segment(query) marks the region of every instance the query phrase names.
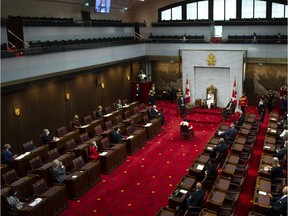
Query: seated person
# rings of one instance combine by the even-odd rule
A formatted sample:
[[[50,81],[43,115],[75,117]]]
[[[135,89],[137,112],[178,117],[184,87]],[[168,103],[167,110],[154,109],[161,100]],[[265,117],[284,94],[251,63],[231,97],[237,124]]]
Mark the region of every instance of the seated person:
[[[288,214],[287,213],[287,202],[288,190],[288,186],[284,186],[282,190],[283,195],[273,197],[269,192],[268,195],[269,195],[271,199],[270,200],[271,209],[269,213],[269,215],[278,215],[282,213],[282,215]]]
[[[103,110],[102,106],[98,106],[98,109],[96,113],[96,118],[103,118],[104,117]]]
[[[160,111],[158,110],[157,109],[156,105],[153,105],[151,111],[151,117],[154,118],[159,117],[161,120],[161,124],[162,126],[165,125],[165,121],[164,116],[161,110]]]
[[[228,146],[226,142],[225,142],[223,138],[220,138],[218,145],[214,147],[210,157],[213,158],[215,158],[217,154],[218,153],[222,155],[227,154]]]
[[[44,129],[42,135],[41,134],[41,139],[42,143],[47,144],[50,142],[55,141],[56,141],[59,139],[56,137],[51,136],[51,135],[48,129]]]
[[[184,211],[184,212],[186,211],[188,207],[201,207],[203,199],[204,199],[206,193],[205,190],[202,189],[202,183],[197,181],[195,189],[192,189],[192,190],[188,192],[187,197],[179,207],[176,207],[177,214],[176,214],[177,216],[179,212]]]
[[[90,159],[95,160],[97,160],[99,156],[98,149],[98,145],[97,147],[96,141],[92,141],[90,144],[89,151],[89,155]]]
[[[114,108],[119,109],[123,108],[123,107],[122,103],[120,99],[118,99],[118,100],[115,106],[117,106]]]
[[[193,126],[191,125],[190,124],[187,119],[188,118],[184,118],[182,122],[181,120],[180,126],[187,126],[190,132],[190,130],[193,130]]]
[[[10,209],[14,212],[17,213],[17,210],[22,208],[24,203],[19,200],[20,199],[16,196],[17,194],[17,190],[13,187],[11,187],[8,192],[8,194],[6,198],[8,204]]]
[[[5,144],[4,147],[3,151],[2,149],[2,154],[1,154],[3,162],[7,164],[7,165],[11,165],[11,161],[16,157],[17,157],[17,155],[13,155],[12,151],[9,149],[11,149],[11,145],[9,144]]]
[[[280,178],[284,178],[284,176],[285,176],[283,171],[283,167],[280,165],[279,160],[277,157],[273,157],[272,168],[268,171],[271,175],[271,182],[272,184],[277,183],[277,179]]]
[[[78,128],[81,127],[81,122],[80,124],[79,116],[77,115],[75,115],[73,119],[73,121],[72,125],[74,128]]]
[[[274,152],[273,157],[276,157],[280,160],[282,160],[287,153],[287,144],[285,141],[284,144],[282,148],[278,149],[276,149],[275,154]]]
[[[118,143],[123,142],[124,136],[120,134],[120,128],[116,127],[115,128],[113,132],[113,138],[115,143]]]
[[[224,140],[226,140],[230,137],[233,137],[237,132],[237,128],[236,130],[235,125],[233,122],[230,127],[227,131],[223,132],[219,131],[218,134],[220,136],[224,137]]]
[[[59,183],[63,183],[65,178],[66,178],[68,173],[66,173],[65,167],[62,163],[62,162],[56,159],[55,159],[52,164],[52,170],[54,177],[55,180]]]
[[[206,101],[208,109],[212,108],[211,107],[211,104],[214,104],[214,95],[212,91],[210,90],[207,95],[207,98],[203,101]]]
[[[240,128],[243,124],[245,120],[245,116],[244,112],[240,111],[240,116],[237,122],[237,128]]]
[[[217,162],[215,158],[211,158],[209,163],[206,164],[202,170],[196,177],[196,181],[201,182],[202,182],[205,176],[210,177],[215,177],[215,175],[217,171]]]
[[[232,98],[231,98],[224,111],[223,112],[223,118],[225,121],[228,117],[228,115],[234,113],[235,111],[236,106],[235,103],[234,103]]]

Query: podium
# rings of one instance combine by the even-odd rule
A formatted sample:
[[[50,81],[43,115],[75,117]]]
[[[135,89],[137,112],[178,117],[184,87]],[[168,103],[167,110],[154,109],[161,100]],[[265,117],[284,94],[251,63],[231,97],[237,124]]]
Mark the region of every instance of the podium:
[[[140,85],[139,86],[140,92],[139,100],[139,104],[143,103],[148,104],[148,98],[149,90],[150,90],[152,86],[152,82],[151,81],[147,82],[135,82],[135,80],[132,84],[132,100],[135,101],[136,101],[136,84]]]

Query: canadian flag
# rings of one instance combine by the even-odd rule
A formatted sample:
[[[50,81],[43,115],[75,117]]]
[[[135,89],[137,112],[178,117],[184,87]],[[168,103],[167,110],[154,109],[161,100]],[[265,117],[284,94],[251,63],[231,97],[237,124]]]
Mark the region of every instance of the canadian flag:
[[[232,100],[236,105],[237,103],[237,96],[236,83],[236,79],[234,79],[234,81],[232,93]]]
[[[185,96],[185,100],[188,105],[190,102],[190,88],[188,79],[187,77],[186,83]]]

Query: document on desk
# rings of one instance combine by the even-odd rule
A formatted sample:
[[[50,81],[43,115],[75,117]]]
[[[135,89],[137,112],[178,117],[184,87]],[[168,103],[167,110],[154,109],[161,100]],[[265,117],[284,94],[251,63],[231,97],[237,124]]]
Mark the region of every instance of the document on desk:
[[[126,138],[127,140],[130,139],[131,139],[135,136],[131,135]]]
[[[80,126],[80,128],[86,128],[90,125],[87,124],[87,125]]]
[[[15,160],[19,160],[30,154],[32,152],[26,152],[22,154],[15,158]]]
[[[274,129],[270,129],[271,134],[272,133],[276,133],[277,131]]]
[[[204,166],[205,165],[198,164],[196,169],[199,170],[203,170]]]
[[[77,175],[73,175],[72,178],[74,179],[78,177]]]
[[[153,124],[152,123],[148,123],[143,126],[145,127],[149,127]]]
[[[262,195],[267,195],[267,192],[261,191],[257,192]]]
[[[108,117],[112,115],[112,113],[111,113],[104,115],[104,117]]]
[[[270,149],[270,146],[264,146],[265,149]]]
[[[207,147],[207,149],[212,150],[214,148],[210,147]]]
[[[128,105],[124,105],[123,108],[128,108],[130,106]]]
[[[181,189],[180,192],[184,194],[185,194],[189,191],[182,189]]]
[[[98,155],[104,156],[108,153],[107,152],[103,152]]]
[[[42,198],[36,198],[33,202],[28,205],[32,207],[34,206],[41,202],[42,200]]]

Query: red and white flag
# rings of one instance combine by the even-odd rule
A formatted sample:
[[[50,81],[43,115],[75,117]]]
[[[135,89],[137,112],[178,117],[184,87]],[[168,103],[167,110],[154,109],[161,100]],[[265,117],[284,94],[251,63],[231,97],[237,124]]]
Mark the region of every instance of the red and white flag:
[[[232,93],[232,101],[237,104],[237,96],[236,83],[236,79],[234,79],[234,81]]]
[[[186,82],[185,97],[185,101],[188,105],[190,102],[190,88],[188,78],[187,78]]]

